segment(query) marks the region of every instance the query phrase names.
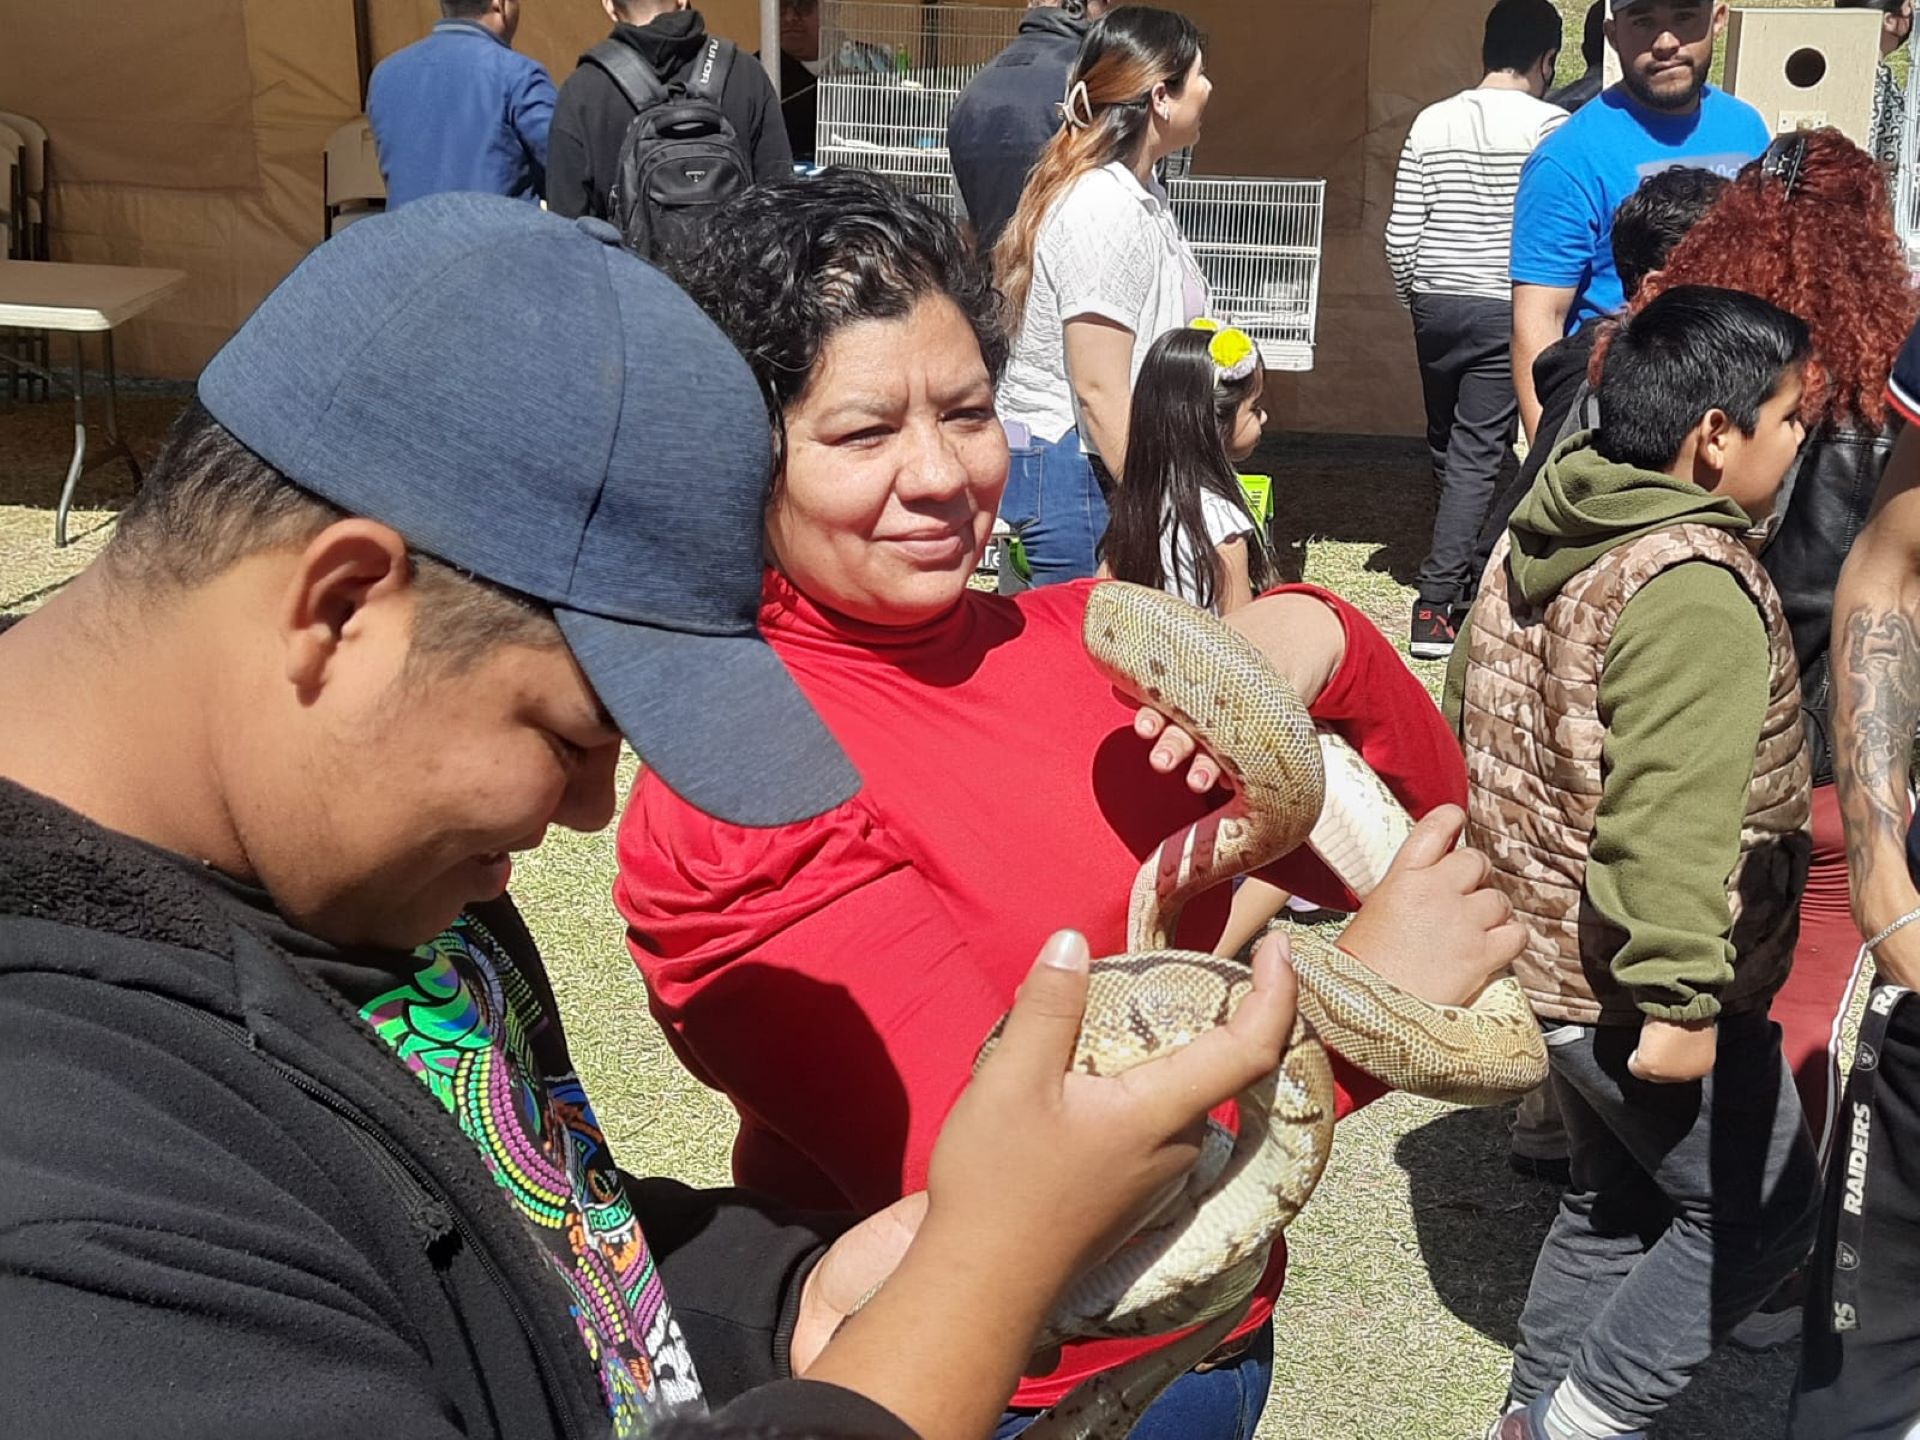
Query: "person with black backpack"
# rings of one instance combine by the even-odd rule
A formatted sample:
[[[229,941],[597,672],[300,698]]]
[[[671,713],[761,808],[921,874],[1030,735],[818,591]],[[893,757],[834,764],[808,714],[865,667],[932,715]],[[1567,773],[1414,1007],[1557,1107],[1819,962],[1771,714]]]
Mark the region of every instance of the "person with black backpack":
[[[549,141],[547,203],[561,216],[593,215],[611,220],[635,251],[659,263],[674,258],[713,207],[749,185],[792,175],[792,157],[774,88],[757,61],[726,40],[708,34],[703,16],[685,0],[601,0],[615,27],[610,36],[590,49],[560,90]]]

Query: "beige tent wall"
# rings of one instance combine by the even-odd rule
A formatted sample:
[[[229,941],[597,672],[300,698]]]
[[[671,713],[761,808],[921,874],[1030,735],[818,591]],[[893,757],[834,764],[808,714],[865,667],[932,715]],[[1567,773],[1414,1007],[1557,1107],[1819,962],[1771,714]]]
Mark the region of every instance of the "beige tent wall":
[[[1409,319],[1394,297],[1382,245],[1400,147],[1417,110],[1479,79],[1479,46],[1487,0],[1342,0],[1187,0],[1181,5],[1208,33],[1207,67],[1216,85],[1194,167],[1205,173],[1325,178],[1327,195],[1315,368],[1306,374],[1275,376],[1267,388],[1272,424],[1282,428],[1352,433],[1421,434],[1425,430]]]
[[[94,0],[0,0],[0,107],[36,115],[51,131],[57,259],[180,267],[191,276],[185,290],[126,328],[118,343],[127,372],[189,377],[321,234],[321,152],[327,134],[359,111],[351,0],[182,0],[132,8]],[[1415,434],[1422,428],[1409,324],[1393,297],[1380,246],[1399,146],[1417,108],[1475,79],[1482,0],[1177,0],[1210,35],[1208,63],[1217,88],[1197,163],[1207,173],[1325,177],[1328,194],[1316,370],[1275,379],[1270,391],[1276,425],[1313,430]],[[608,24],[597,0],[524,0],[518,45],[562,81]],[[424,34],[438,16],[437,0],[368,0],[375,61]],[[714,30],[752,49],[758,40],[758,0],[708,0],[701,7]]]
[[[186,287],[116,335],[117,359],[128,372],[190,377],[319,237],[322,207],[320,153],[327,133],[359,110],[350,0],[166,0],[165,4],[131,6],[92,0],[0,0],[0,108],[30,114],[49,129],[55,259],[169,267],[188,272]]]

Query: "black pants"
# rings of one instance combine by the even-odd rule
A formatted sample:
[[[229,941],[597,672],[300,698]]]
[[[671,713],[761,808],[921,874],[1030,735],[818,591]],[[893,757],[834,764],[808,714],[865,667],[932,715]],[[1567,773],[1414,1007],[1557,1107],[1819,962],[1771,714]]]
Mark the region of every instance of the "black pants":
[[[1920,1427],[1920,997],[1894,986],[1879,986],[1869,1003],[1833,1146],[1819,1241],[1815,1251],[1805,1317],[1802,1366],[1789,1419],[1789,1440],[1896,1440]]]
[[[1447,610],[1471,604],[1479,579],[1472,566],[1476,538],[1492,500],[1503,461],[1509,458],[1517,408],[1510,363],[1511,305],[1506,301],[1459,295],[1414,294],[1411,307],[1427,420],[1427,437],[1439,492],[1430,553],[1418,571],[1417,586],[1421,604]]]

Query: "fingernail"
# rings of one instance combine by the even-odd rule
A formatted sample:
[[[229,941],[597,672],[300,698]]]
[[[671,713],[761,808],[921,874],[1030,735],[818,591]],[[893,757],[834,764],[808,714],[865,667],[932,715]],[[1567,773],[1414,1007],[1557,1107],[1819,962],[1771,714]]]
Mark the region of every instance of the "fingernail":
[[[1087,952],[1086,941],[1078,931],[1064,930],[1055,933],[1048,941],[1041,952],[1041,962],[1048,967],[1077,972],[1085,969]]]

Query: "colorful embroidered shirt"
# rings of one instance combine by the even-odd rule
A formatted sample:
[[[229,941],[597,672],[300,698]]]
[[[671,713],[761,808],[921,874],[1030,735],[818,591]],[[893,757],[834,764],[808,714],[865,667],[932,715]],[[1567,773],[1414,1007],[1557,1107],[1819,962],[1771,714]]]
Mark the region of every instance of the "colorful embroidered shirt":
[[[564,1048],[554,1002],[543,977],[515,965],[509,946],[471,914],[415,954],[420,966],[408,981],[379,991],[329,975],[393,1052],[447,1109],[477,1148],[508,1200],[532,1229],[571,1295],[573,1317],[601,1382],[618,1437],[639,1436],[664,1414],[700,1405],[701,1391],[690,1354],[670,1308],[622,1177]]]

